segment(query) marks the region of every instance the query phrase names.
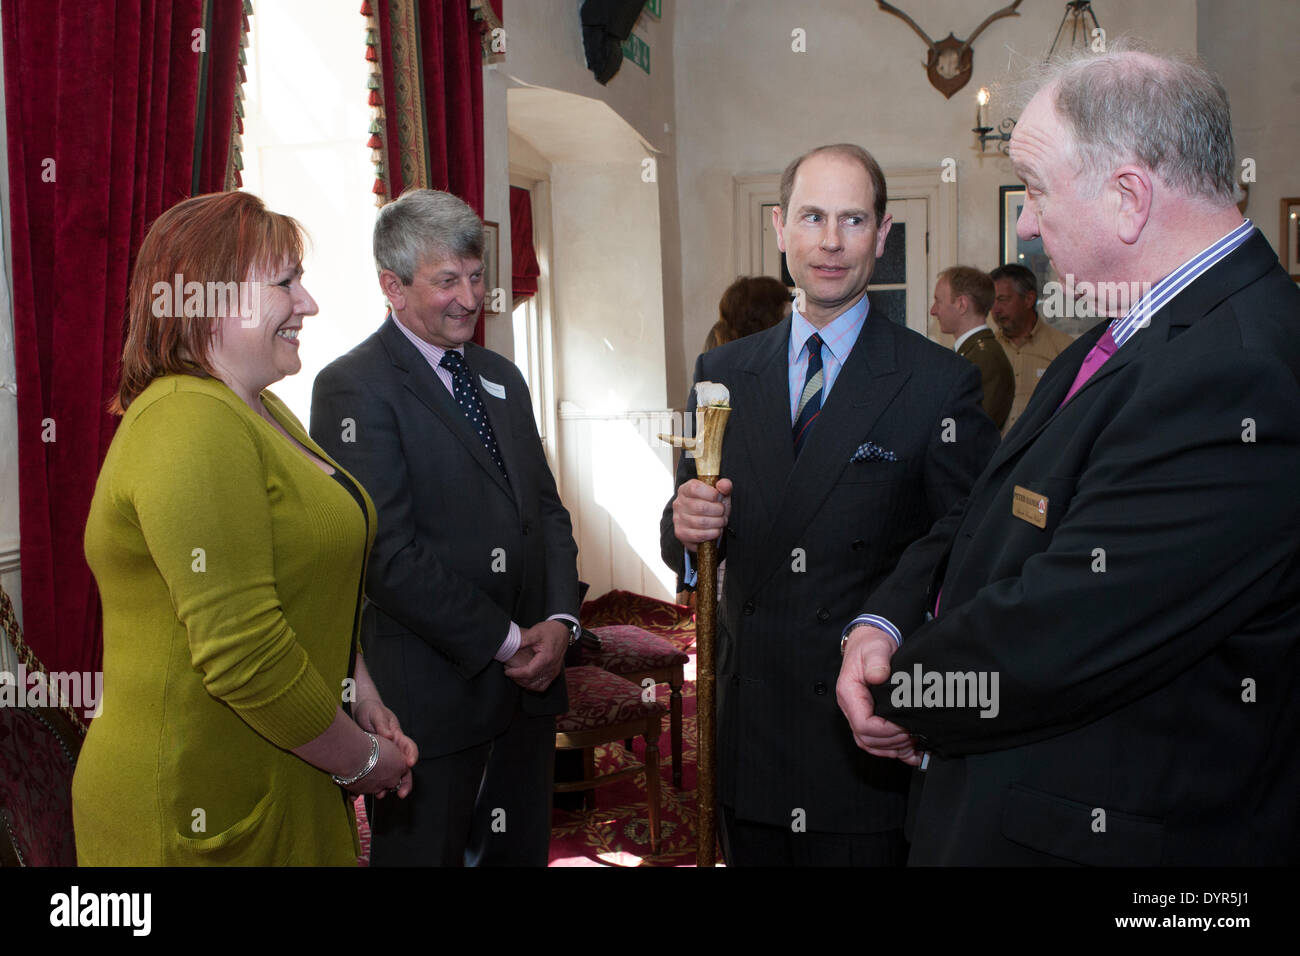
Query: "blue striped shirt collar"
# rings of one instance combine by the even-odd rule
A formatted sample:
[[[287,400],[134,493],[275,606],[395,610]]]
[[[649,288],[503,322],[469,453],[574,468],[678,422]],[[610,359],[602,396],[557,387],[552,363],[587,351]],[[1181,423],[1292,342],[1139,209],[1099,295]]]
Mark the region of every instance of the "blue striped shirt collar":
[[[1139,329],[1148,325],[1155,314],[1197,279],[1246,241],[1255,229],[1250,219],[1245,219],[1242,224],[1157,282],[1136,301],[1123,318],[1113,320],[1109,327],[1117,348],[1122,347]]]
[[[808,338],[815,333],[819,333],[824,346],[841,365],[845,361],[857,340],[869,311],[868,297],[864,294],[860,301],[818,331],[797,309],[792,310],[789,349],[791,364],[800,359]]]

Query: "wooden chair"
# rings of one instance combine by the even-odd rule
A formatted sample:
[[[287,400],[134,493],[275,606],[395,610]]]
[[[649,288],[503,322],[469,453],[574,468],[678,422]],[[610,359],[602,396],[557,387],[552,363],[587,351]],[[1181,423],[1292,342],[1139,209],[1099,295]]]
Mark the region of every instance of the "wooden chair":
[[[84,733],[75,716],[58,707],[0,706],[0,866],[76,866],[76,858],[71,809],[71,781]],[[11,601],[0,588],[0,625],[27,674],[44,670],[23,642]]]
[[[645,771],[651,852],[657,855],[660,844],[659,821],[660,806],[658,741],[661,731],[661,718],[666,708],[658,700],[644,701],[640,686],[596,666],[569,667],[565,672],[569,698],[569,711],[557,718],[556,750],[582,750],[584,755],[583,780],[556,782],[554,789],[558,792],[585,791],[588,808],[594,805],[592,788]],[[647,743],[645,764],[632,766],[600,776],[596,773],[593,747],[636,736],[642,735]]]
[[[675,788],[682,789],[682,690],[684,679],[684,667],[690,657],[668,641],[634,625],[616,624],[590,628],[600,640],[599,650],[583,646],[580,656],[580,664],[600,667],[638,685],[648,678],[657,684],[664,683],[670,687],[670,738],[672,750],[672,781]]]

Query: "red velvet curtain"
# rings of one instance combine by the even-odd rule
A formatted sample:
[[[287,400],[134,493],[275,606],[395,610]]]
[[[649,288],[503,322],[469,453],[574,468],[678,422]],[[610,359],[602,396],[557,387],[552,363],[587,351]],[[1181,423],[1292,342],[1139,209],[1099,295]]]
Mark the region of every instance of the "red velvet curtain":
[[[97,473],[117,423],[104,410],[117,385],[129,269],[148,224],[168,207],[198,191],[220,190],[225,183],[243,7],[241,0],[5,0],[2,6],[16,361],[22,593],[26,642],[51,670],[96,670],[101,656],[98,594],[83,555],[84,526]]]
[[[374,41],[366,56],[376,64],[378,75],[370,100],[378,109],[377,128],[382,130],[381,163],[375,190],[383,198],[394,199],[408,188],[430,187],[457,194],[482,217],[484,206],[483,87],[482,78],[482,23],[474,19],[467,0],[364,0],[361,12],[370,19]],[[484,329],[481,320],[475,332],[475,341],[483,345]]]
[[[537,294],[540,269],[535,252],[530,190],[518,187],[511,187],[509,204],[511,231],[512,261],[512,304],[516,306],[520,302]]]

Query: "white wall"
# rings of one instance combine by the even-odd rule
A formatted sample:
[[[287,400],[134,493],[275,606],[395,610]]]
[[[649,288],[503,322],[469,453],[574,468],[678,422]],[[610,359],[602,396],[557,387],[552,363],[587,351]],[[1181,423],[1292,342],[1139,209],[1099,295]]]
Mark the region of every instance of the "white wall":
[[[662,23],[643,16],[634,30],[651,45],[651,74],[626,61],[607,87],[598,84],[584,63],[578,0],[509,0],[503,13],[508,40],[505,61],[485,68],[486,177],[489,215],[495,198],[502,204],[502,244],[508,246],[507,189],[511,166],[526,179],[547,179],[551,212],[547,267],[551,280],[555,375],[554,404],[565,409],[557,421],[559,453],[554,463],[563,498],[573,517],[579,548],[579,571],[596,596],[614,586],[668,597],[673,579],[658,557],[658,509],[671,493],[671,456],[644,425],[669,404],[665,355],[680,339],[680,300],[673,119],[672,2],[666,4]],[[511,355],[505,322],[495,340],[489,323],[488,346]],[[654,180],[642,178],[643,159],[655,159]]]
[[[931,86],[924,70],[925,44],[903,21],[862,0],[823,0],[795,5],[781,0],[683,0],[675,24],[678,207],[680,215],[683,335],[675,350],[670,342],[669,388],[673,404],[684,403],[690,367],[716,315],[718,298],[737,273],[732,250],[732,178],[737,175],[780,172],[793,157],[817,145],[850,140],[870,150],[884,167],[939,166],[947,156],[957,160],[959,262],[990,269],[998,263],[998,186],[1017,182],[1004,156],[979,156],[973,134],[976,90],[1008,78],[1008,64],[1040,59],[1048,50],[1065,8],[1061,2],[1024,3],[1020,17],[997,20],[975,41],[972,80],[949,100]],[[1100,23],[1111,39],[1126,31],[1142,36],[1166,49],[1196,52],[1196,0],[1168,0],[1122,4],[1097,2]],[[930,0],[903,5],[930,37],[939,40],[951,32],[965,39],[998,4],[973,4],[966,0]],[[793,29],[806,31],[806,53],[792,52]],[[996,101],[989,106],[993,125],[1007,114]]]
[[[1300,76],[1296,64],[1297,38],[1300,34],[1300,5],[1293,0],[1262,0],[1249,6],[1227,0],[1198,0],[1198,43],[1204,63],[1219,74],[1228,92],[1232,111],[1239,178],[1243,158],[1255,159],[1256,181],[1250,184],[1246,213],[1277,250],[1280,242],[1279,227],[1280,199],[1300,196]],[[1243,8],[1250,11],[1250,17],[1242,17]]]
[[[666,400],[662,288],[660,277],[659,209],[657,192],[641,180],[639,164],[588,165],[564,163],[552,166],[552,230],[555,266],[556,359],[561,398],[588,410],[621,411],[663,408]]]
[[[607,86],[601,86],[586,67],[579,15],[581,0],[507,0],[503,16],[508,39],[505,61],[485,71],[485,112],[489,130],[506,115],[506,90],[521,83],[588,98],[607,105],[649,147],[637,154],[656,159],[656,190],[611,169],[593,168],[589,191],[579,157],[551,155],[554,256],[557,400],[609,409],[658,409],[672,397],[664,382],[665,348],[674,349],[681,325],[675,170],[673,19],[682,2],[665,3],[662,22],[643,14],[633,31],[651,46],[651,74],[627,60]],[[596,380],[606,375],[608,363],[585,349],[585,344],[605,338],[617,339],[617,368],[627,385],[613,389],[593,387],[588,362],[595,362]],[[506,192],[509,160],[488,150],[487,193]],[[600,208],[585,195],[599,192],[608,203]],[[571,279],[580,296],[566,291]],[[621,235],[630,223],[636,236]],[[643,239],[652,233],[656,249]],[[600,405],[586,405],[596,395]]]

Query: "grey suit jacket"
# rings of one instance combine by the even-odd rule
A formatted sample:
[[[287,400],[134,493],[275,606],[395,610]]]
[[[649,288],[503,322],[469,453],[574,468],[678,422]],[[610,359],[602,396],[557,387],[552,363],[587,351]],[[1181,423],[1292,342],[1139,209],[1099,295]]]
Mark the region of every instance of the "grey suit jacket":
[[[540,442],[526,385],[513,362],[472,344],[465,346],[465,360],[477,379],[504,388],[504,397],[479,389],[510,478],[502,475],[456,402],[425,359],[390,319],[374,334],[321,371],[313,385],[311,436],[366,487],[378,511],[377,534],[367,573],[361,642],[370,674],[425,758],[455,752],[502,733],[520,706],[535,714],[560,713],[568,706],[562,676],[540,695],[519,689],[494,658],[513,620],[525,628],[556,613],[578,616],[576,552],[569,515],[561,503]]]

